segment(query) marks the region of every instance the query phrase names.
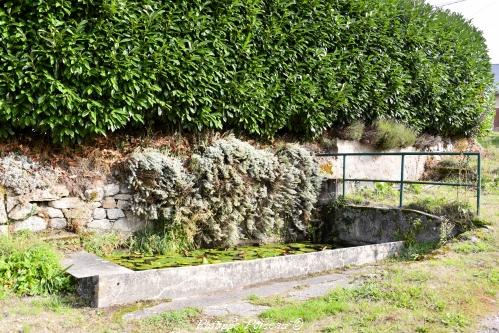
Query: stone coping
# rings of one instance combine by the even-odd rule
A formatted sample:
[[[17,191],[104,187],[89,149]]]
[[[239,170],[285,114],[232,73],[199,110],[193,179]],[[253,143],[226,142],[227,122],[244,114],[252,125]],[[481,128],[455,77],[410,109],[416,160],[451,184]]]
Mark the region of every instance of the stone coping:
[[[106,307],[127,304],[139,301],[168,299],[219,292],[225,292],[271,281],[302,277],[313,274],[323,273],[350,265],[359,265],[372,263],[398,254],[403,246],[403,242],[385,243],[321,251],[317,252],[215,264],[147,270],[143,271],[132,271],[118,265],[106,261],[94,255],[78,253],[63,261],[72,265],[67,271],[77,279],[77,291],[83,297],[89,300],[93,307]]]

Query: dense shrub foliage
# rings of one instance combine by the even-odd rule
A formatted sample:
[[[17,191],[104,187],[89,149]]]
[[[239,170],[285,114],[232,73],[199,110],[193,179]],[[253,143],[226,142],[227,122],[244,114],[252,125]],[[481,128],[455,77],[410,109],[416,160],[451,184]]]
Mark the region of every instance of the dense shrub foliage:
[[[39,0],[35,1],[3,1],[0,5],[0,131],[3,136],[23,129],[49,135],[56,141],[66,141],[109,132],[129,124],[162,123],[192,130],[230,128],[265,137],[284,131],[313,136],[334,124],[343,125],[359,119],[370,122],[381,117],[405,121],[416,129],[447,135],[476,133],[491,110],[492,77],[484,40],[481,34],[460,16],[432,8],[419,0],[319,0],[291,2],[286,0],[253,1],[147,0]]]
[[[218,140],[191,158],[186,168],[178,158],[152,150],[138,151],[131,156],[128,165],[130,185],[134,191],[132,208],[134,212],[151,220],[159,220],[166,224],[165,239],[180,241],[185,244],[216,246],[232,246],[243,240],[250,240],[263,243],[282,240],[293,240],[306,237],[321,184],[316,163],[308,151],[297,146],[289,145],[275,152],[255,148],[250,144],[232,138]],[[160,245],[163,249],[167,244]]]
[[[65,273],[60,265],[60,259],[56,252],[47,244],[37,240],[34,236],[28,233],[21,233],[12,237],[4,236],[0,236],[0,287],[14,292],[20,295],[37,295],[65,291],[72,287],[71,281],[69,275]]]

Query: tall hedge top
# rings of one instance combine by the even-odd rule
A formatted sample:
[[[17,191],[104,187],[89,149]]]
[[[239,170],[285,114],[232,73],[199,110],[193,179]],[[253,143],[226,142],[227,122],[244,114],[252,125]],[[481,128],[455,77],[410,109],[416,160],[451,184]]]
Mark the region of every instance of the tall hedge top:
[[[55,141],[64,142],[113,131],[124,126],[143,123],[170,124],[192,130],[208,128],[237,130],[269,138],[279,132],[293,132],[303,136],[315,136],[326,128],[358,119],[370,121],[380,118],[392,118],[406,122],[418,130],[434,132],[444,135],[475,135],[491,109],[492,79],[486,47],[481,33],[459,15],[435,9],[417,0],[171,0],[11,0],[0,3],[0,135],[25,130],[50,135]]]

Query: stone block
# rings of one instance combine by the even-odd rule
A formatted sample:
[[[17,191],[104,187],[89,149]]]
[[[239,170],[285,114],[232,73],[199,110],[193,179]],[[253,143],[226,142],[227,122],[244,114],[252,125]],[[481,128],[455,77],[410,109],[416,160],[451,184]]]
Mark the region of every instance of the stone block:
[[[79,198],[75,197],[65,197],[67,198],[63,198],[53,201],[49,202],[49,206],[54,208],[63,209],[69,209],[82,207],[83,203]]]
[[[94,188],[92,189],[87,189],[85,192],[85,196],[88,201],[93,202],[97,202],[101,201],[104,197],[104,189],[102,188]]]
[[[126,200],[118,200],[117,203],[117,208],[124,210],[128,210],[130,207],[130,202]]]
[[[6,208],[5,198],[3,194],[4,193],[0,193],[0,224],[4,224],[7,223],[8,220]]]
[[[118,194],[114,196],[114,199],[119,200],[123,200],[127,201],[131,200],[132,196],[131,194]]]
[[[109,220],[105,219],[100,219],[102,220],[93,220],[88,223],[87,226],[88,229],[107,230],[111,230],[112,226],[112,224]]]
[[[57,218],[64,218],[64,216],[62,210],[50,207],[47,207],[44,209],[47,214],[48,217],[52,219]]]
[[[6,201],[6,209],[7,213],[11,211],[20,201],[20,197],[16,196],[7,196]]]
[[[120,192],[120,188],[119,184],[117,184],[111,183],[113,184],[108,184],[104,186],[104,196],[108,197],[113,196],[119,193]]]
[[[71,209],[63,209],[64,216],[68,219],[77,219],[90,220],[92,215],[92,210],[88,208],[90,207],[83,206],[83,207]]]
[[[125,217],[123,210],[115,208],[113,209],[106,209],[107,217],[108,219],[115,220],[120,218]]]
[[[56,185],[45,189],[37,189],[33,191],[27,195],[29,201],[41,202],[52,201],[57,200],[66,196],[70,194],[66,186],[62,185]]]
[[[19,204],[12,209],[8,214],[8,218],[12,220],[17,220],[17,221],[26,219],[27,218],[32,215],[35,215],[37,212],[37,204],[26,203],[24,204]]]
[[[356,245],[360,245],[382,243],[401,240],[406,238],[409,235],[419,242],[432,242],[441,240],[442,237],[449,238],[454,236],[461,231],[459,226],[441,217],[410,209],[403,208],[379,207],[352,205],[346,205],[340,208],[337,208],[333,214],[326,218],[328,231],[324,234],[332,239],[325,238],[321,241],[328,242],[333,242],[341,244]]]
[[[91,202],[87,203],[87,206],[91,207],[93,209],[97,208],[102,207],[102,203],[99,201],[95,201],[97,202]]]
[[[120,218],[115,222],[113,226],[113,230],[119,231],[122,232],[131,232],[129,233],[135,232],[144,228],[145,224],[145,222],[134,219],[122,218]]]
[[[93,218],[97,220],[105,219],[106,217],[106,210],[103,208],[95,208],[93,212]]]
[[[102,207],[107,209],[116,208],[116,202],[114,198],[110,197],[107,197],[103,199],[102,203]]]
[[[66,228],[67,224],[67,222],[65,218],[53,218],[49,220],[49,224],[51,228],[58,229],[62,229]]]
[[[38,216],[32,216],[27,219],[23,221],[14,223],[14,231],[25,230],[30,230],[34,232],[45,230],[47,228],[47,224],[46,220]]]

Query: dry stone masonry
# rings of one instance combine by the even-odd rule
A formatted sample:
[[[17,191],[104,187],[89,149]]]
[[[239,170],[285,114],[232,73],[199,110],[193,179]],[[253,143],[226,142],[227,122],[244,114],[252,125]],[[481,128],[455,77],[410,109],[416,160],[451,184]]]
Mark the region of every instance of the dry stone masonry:
[[[138,230],[144,226],[144,221],[134,216],[129,210],[131,197],[130,191],[126,185],[121,184],[109,175],[107,183],[100,181],[95,184],[91,184],[83,191],[83,195],[77,195],[71,194],[67,186],[59,182],[59,177],[61,170],[47,166],[42,166],[26,157],[11,154],[0,159],[0,234],[5,234],[25,230],[36,232],[51,229],[85,230],[92,231],[114,231],[128,233]]]

